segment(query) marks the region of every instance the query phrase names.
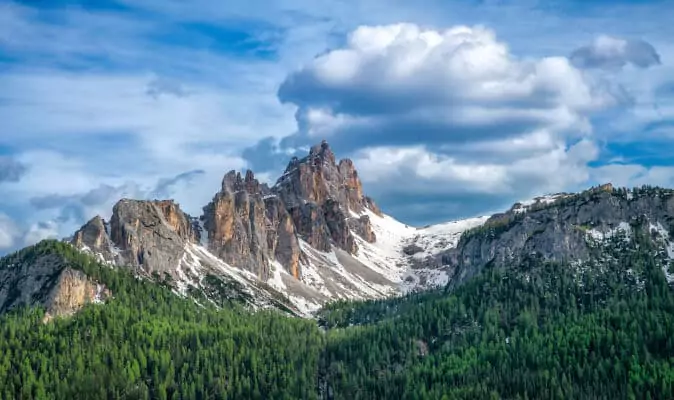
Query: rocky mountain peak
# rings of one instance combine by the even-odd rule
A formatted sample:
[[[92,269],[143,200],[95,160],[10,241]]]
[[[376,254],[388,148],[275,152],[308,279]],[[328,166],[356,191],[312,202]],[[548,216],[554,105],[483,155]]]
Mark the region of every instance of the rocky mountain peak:
[[[319,144],[315,145],[311,147],[309,157],[317,166],[320,162],[335,165],[335,156],[326,140],[324,140]]]
[[[337,163],[334,155],[327,142],[323,142],[310,148],[309,155],[301,159],[296,157],[290,161],[283,175],[278,180],[272,191],[279,194],[289,207],[295,207],[310,201],[320,206],[329,200],[335,201],[346,210],[361,213],[367,208],[379,214],[379,210],[371,199],[363,195],[362,184],[352,159],[342,159]]]
[[[282,176],[271,190],[282,199],[292,217],[298,233],[313,247],[322,251],[329,251],[332,243],[352,254],[359,250],[352,231],[371,243],[375,238],[367,218],[357,217],[352,214],[362,214],[368,209],[380,215],[379,210],[371,199],[363,195],[362,185],[357,171],[352,161],[348,159],[342,159],[337,163],[334,154],[326,140],[310,148],[309,155],[303,158],[293,158]]]
[[[173,273],[173,266],[177,264],[183,255],[185,243],[198,241],[198,235],[193,228],[190,217],[181,210],[178,204],[171,200],[150,201],[122,199],[113,207],[112,217],[109,224],[97,216],[88,222],[74,234],[72,243],[76,246],[88,250],[109,262],[117,264],[122,263],[137,267],[148,273],[156,271]]]
[[[122,199],[115,206],[109,223],[98,217],[92,219],[75,234],[72,243],[112,264],[130,266],[145,274],[169,275],[180,284],[179,292],[188,286],[203,288],[204,281],[197,271],[220,274],[227,269],[234,269],[246,277],[267,283],[274,279],[274,285],[292,287],[307,298],[322,299],[329,293],[339,294],[339,290],[377,291],[359,286],[358,279],[346,279],[337,272],[320,270],[326,266],[344,263],[366,275],[369,266],[383,263],[381,256],[373,257],[372,245],[377,241],[373,221],[383,216],[372,199],[364,195],[358,172],[350,159],[337,160],[328,143],[324,141],[310,148],[308,156],[291,160],[284,174],[272,188],[260,182],[250,170],[243,172],[232,170],[224,174],[220,189],[203,209],[203,214],[198,218],[189,217],[174,200],[140,200]],[[383,276],[379,282],[383,287],[392,283]],[[310,281],[310,286],[301,286]]]
[[[222,191],[225,192],[234,193],[244,191],[250,194],[263,194],[269,192],[269,189],[266,184],[261,184],[255,177],[253,171],[249,170],[248,169],[243,177],[240,172],[231,169],[224,177],[222,183]]]
[[[208,235],[208,248],[221,259],[230,264],[255,273],[261,280],[269,279],[269,265],[274,259],[282,260],[282,264],[294,277],[299,275],[299,247],[293,226],[287,223],[290,219],[283,203],[269,195],[271,190],[256,179],[253,172],[248,170],[243,177],[240,172],[230,171],[223,178],[222,189],[204,209],[203,221],[205,230]]]

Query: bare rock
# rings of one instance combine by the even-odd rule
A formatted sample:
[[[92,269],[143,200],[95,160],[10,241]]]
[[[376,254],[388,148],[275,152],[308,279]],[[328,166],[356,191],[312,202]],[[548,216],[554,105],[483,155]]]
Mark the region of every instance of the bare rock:
[[[404,246],[402,250],[405,255],[411,256],[418,253],[423,251],[424,249],[414,243],[412,243],[405,246]]]
[[[264,187],[254,177],[252,172],[248,171],[244,177],[235,171],[231,171],[223,177],[222,189],[204,209],[204,226],[208,233],[210,250],[224,261],[234,266],[253,272],[261,279],[266,281],[270,276],[269,265],[271,252],[268,240],[268,224],[266,212],[266,206],[262,195]]]
[[[286,168],[285,172],[272,189],[285,203],[293,220],[298,234],[313,247],[322,251],[329,251],[333,244],[354,255],[358,250],[352,230],[369,242],[376,240],[367,220],[363,220],[358,223],[348,222],[353,218],[351,214],[361,214],[367,209],[378,214],[382,214],[371,199],[363,195],[362,184],[352,161],[344,158],[337,165],[334,154],[327,143],[324,141],[320,144],[312,147],[308,156],[301,159],[293,158]]]
[[[117,260],[108,232],[109,227],[106,223],[100,216],[96,216],[89,221],[78,230],[73,236],[71,243],[78,248],[92,253],[102,259],[100,261],[115,263]]]
[[[285,206],[279,197],[273,195],[265,198],[266,213],[268,220],[267,239],[268,247],[273,253],[276,260],[293,276],[298,280],[301,274],[300,267],[300,260],[301,252],[294,225],[292,218],[285,208]]]
[[[8,265],[0,269],[0,314],[21,306],[41,306],[46,308],[45,322],[55,317],[68,316],[73,314],[87,304],[94,302],[102,302],[108,299],[111,295],[110,291],[103,285],[97,283],[80,271],[70,268],[61,256],[53,253],[41,254],[33,253],[33,248],[27,248],[16,254],[5,259]]]
[[[375,243],[377,239],[374,231],[371,224],[370,217],[366,215],[363,215],[357,218],[352,218],[348,219],[348,224],[350,229],[360,237],[369,243]]]
[[[122,199],[114,206],[110,226],[110,239],[118,247],[125,262],[132,266],[136,266],[148,273],[161,272],[175,273],[175,268],[184,254],[184,243],[195,240],[189,217],[180,210],[178,205],[170,201],[145,201]]]
[[[87,277],[83,272],[69,268],[65,268],[60,274],[54,288],[50,291],[45,303],[47,310],[45,315],[44,322],[48,321],[55,317],[69,316],[80,310],[86,304],[105,301],[112,296],[110,290],[103,285],[94,282]]]

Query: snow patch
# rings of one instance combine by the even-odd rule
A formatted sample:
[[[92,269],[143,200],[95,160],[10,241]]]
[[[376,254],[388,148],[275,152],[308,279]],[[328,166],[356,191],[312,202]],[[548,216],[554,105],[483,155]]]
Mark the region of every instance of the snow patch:
[[[593,228],[587,230],[587,234],[593,239],[599,241],[603,241],[611,238],[619,234],[625,234],[625,240],[629,241],[632,234],[632,229],[629,223],[621,221],[618,226],[607,231],[603,232],[597,229]]]
[[[659,222],[655,224],[651,223],[649,225],[649,230],[657,232],[662,243],[665,249],[667,255],[667,259],[662,268],[664,274],[668,283],[674,283],[674,273],[670,272],[670,267],[674,261],[674,241],[671,240],[668,230]]]
[[[272,278],[268,282],[271,286],[278,290],[286,292],[287,288],[282,278],[282,274],[284,270],[283,266],[277,261],[271,262]]]
[[[401,290],[402,288],[403,293],[409,293],[421,289],[432,289],[446,286],[449,282],[449,275],[447,271],[443,269],[423,268],[419,268],[415,269],[411,269],[406,272],[403,280]]]
[[[423,250],[411,256],[418,260],[422,260],[457,246],[461,236],[465,231],[482,225],[490,218],[487,216],[478,217],[455,221],[429,226],[418,230],[413,240],[410,244],[414,244],[418,246]]]
[[[523,200],[515,204],[511,210],[516,213],[522,213],[528,211],[532,206],[540,204],[550,204],[560,199],[570,196],[569,194],[563,193],[559,193],[536,197],[532,199]]]

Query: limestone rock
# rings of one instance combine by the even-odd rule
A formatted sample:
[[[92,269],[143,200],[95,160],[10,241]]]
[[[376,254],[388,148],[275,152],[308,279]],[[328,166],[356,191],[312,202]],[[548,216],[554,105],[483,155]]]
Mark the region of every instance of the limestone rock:
[[[369,243],[375,243],[377,239],[376,235],[372,228],[372,224],[368,215],[363,215],[357,218],[352,218],[348,219],[348,224],[350,229],[359,236],[363,239]]]
[[[113,263],[117,262],[116,257],[108,232],[109,226],[100,216],[96,216],[89,221],[78,230],[74,235],[71,242],[75,247],[95,254],[101,258],[101,261]]]
[[[4,260],[8,265],[0,269],[0,314],[21,306],[41,306],[46,308],[45,322],[55,317],[71,315],[87,304],[94,302],[103,302],[111,296],[110,291],[103,285],[96,283],[82,272],[69,267],[60,255],[53,253],[42,254],[34,253],[32,248],[28,248]]]
[[[47,310],[45,317],[45,322],[54,317],[65,316],[69,316],[75,313],[85,305],[91,303],[103,302],[110,298],[111,294],[110,290],[103,285],[91,281],[83,272],[69,268],[65,268],[60,274],[55,286],[51,291],[45,303]]]
[[[607,184],[578,194],[561,197],[553,203],[535,205],[525,212],[517,212],[518,207],[514,207],[508,212],[491,216],[482,227],[465,233],[455,248],[441,254],[436,260],[436,265],[450,266],[457,269],[452,282],[458,285],[476,274],[487,264],[498,266],[515,265],[529,255],[536,254],[546,260],[561,261],[588,260],[593,256],[592,247],[588,245],[589,232],[609,232],[626,226],[630,229],[648,229],[659,224],[664,229],[674,233],[674,191],[653,188],[653,193],[640,189],[634,191],[618,190]]]
[[[208,245],[210,250],[220,258],[231,265],[253,272],[261,279],[266,281],[269,277],[269,265],[273,252],[269,249],[275,249],[274,243],[268,243],[269,220],[267,220],[266,207],[262,194],[268,190],[265,186],[260,184],[252,172],[248,171],[244,177],[235,171],[231,171],[223,177],[222,189],[204,209],[204,227],[208,233],[209,240]]]
[[[268,247],[272,251],[275,258],[289,273],[297,279],[300,277],[300,260],[301,252],[294,225],[293,220],[279,197],[273,195],[265,198],[266,215],[268,219],[267,239]]]
[[[180,210],[178,205],[170,201],[145,201],[122,199],[114,206],[110,226],[110,239],[118,247],[125,262],[132,266],[135,266],[148,273],[157,272],[167,272],[172,274],[184,254],[184,242],[195,240],[189,217]]]
[[[285,172],[272,189],[285,203],[294,222],[297,233],[313,247],[322,251],[329,251],[332,243],[353,255],[359,250],[352,234],[352,229],[359,235],[364,234],[367,241],[375,240],[368,220],[364,219],[355,225],[346,221],[351,220],[352,214],[361,214],[367,209],[377,214],[382,214],[371,199],[363,195],[362,184],[352,161],[347,159],[341,160],[337,165],[334,154],[327,143],[323,141],[320,145],[313,146],[308,156],[301,159],[293,158],[286,168]]]

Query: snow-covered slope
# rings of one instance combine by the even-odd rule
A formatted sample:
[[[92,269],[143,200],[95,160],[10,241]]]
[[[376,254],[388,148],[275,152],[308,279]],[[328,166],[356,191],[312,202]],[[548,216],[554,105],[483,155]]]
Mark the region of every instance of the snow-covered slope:
[[[433,225],[418,230],[412,239],[408,244],[417,246],[422,250],[414,253],[412,257],[418,260],[423,260],[430,256],[435,255],[449,248],[455,247],[457,245],[461,235],[466,230],[477,227],[485,223],[489,216],[479,217]]]
[[[567,193],[558,193],[556,194],[552,194],[541,196],[536,197],[518,202],[514,204],[511,210],[516,213],[521,213],[525,212],[529,210],[533,207],[537,205],[543,205],[550,204],[558,200],[559,200],[572,195]]]
[[[273,278],[267,282],[275,288],[287,294],[293,303],[305,312],[311,312],[325,302],[334,299],[356,299],[379,298],[412,291],[445,285],[448,279],[447,271],[440,267],[418,267],[423,255],[431,256],[456,245],[462,232],[473,227],[481,225],[488,217],[481,217],[418,228],[407,225],[387,215],[378,215],[366,209],[362,214],[352,213],[354,219],[366,214],[369,218],[377,240],[371,244],[355,234],[359,251],[353,256],[340,249],[334,248],[329,252],[321,252],[311,247],[304,241],[300,242],[304,257],[301,265],[302,275],[299,282],[278,266],[274,266],[276,271]],[[412,244],[418,246],[420,250],[419,254],[410,255],[405,253],[405,248]]]

